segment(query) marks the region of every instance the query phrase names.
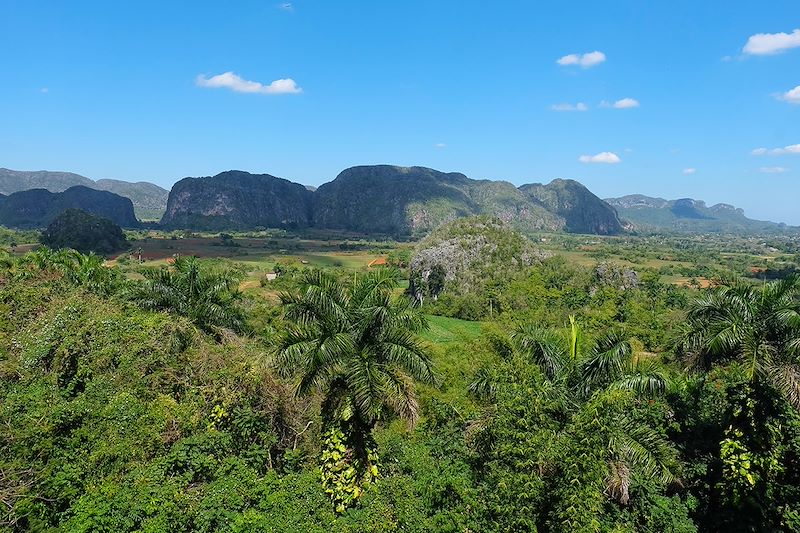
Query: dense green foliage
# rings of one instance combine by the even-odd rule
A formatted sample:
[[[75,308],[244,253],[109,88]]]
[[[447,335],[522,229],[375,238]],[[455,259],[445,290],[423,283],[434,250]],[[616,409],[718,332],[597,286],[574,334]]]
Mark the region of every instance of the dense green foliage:
[[[135,285],[128,291],[128,296],[144,309],[159,311],[168,311],[187,318],[207,332],[219,335],[226,329],[240,334],[247,330],[244,316],[237,302],[241,295],[238,290],[238,275],[232,271],[215,272],[203,267],[195,257],[179,257],[173,260],[173,267],[149,268],[142,271],[145,281]]]
[[[467,297],[489,292],[500,283],[509,280],[516,274],[541,261],[546,255],[535,248],[529,240],[499,220],[488,217],[473,217],[455,220],[438,228],[418,244],[410,261],[410,275],[409,294],[418,302],[423,303],[427,297],[435,301],[440,297]],[[476,319],[483,317],[480,312],[473,315],[460,313],[459,318]]]
[[[67,209],[54,219],[42,233],[40,240],[45,245],[53,249],[70,248],[83,253],[88,253],[92,252],[103,255],[118,251],[126,247],[127,240],[121,228],[109,219],[91,214],[79,209]]]
[[[382,269],[356,279],[350,288],[332,276],[315,270],[302,275],[298,294],[282,294],[281,299],[291,323],[277,343],[277,364],[288,374],[299,374],[296,392],[302,396],[317,390],[323,394],[323,422],[325,430],[325,447],[322,456],[323,483],[340,513],[356,502],[366,486],[378,477],[378,465],[372,432],[377,422],[391,412],[414,423],[420,415],[412,379],[431,384],[435,381],[429,358],[414,334],[427,327],[423,316],[403,298],[394,298],[392,292],[398,283],[399,271]]]
[[[159,269],[105,267],[100,257],[44,248],[19,256],[0,254],[0,527],[0,531],[287,531],[291,532],[448,531],[800,531],[800,387],[800,281],[790,275],[778,281],[722,281],[703,291],[669,284],[652,267],[633,270],[603,262],[581,266],[553,256],[515,269],[485,263],[486,277],[500,271],[496,283],[479,283],[476,290],[459,292],[447,281],[437,300],[415,308],[398,285],[398,273],[388,268],[356,273],[333,265],[324,272],[285,264],[278,279],[240,293],[238,280],[245,267],[225,261],[182,258]],[[482,322],[431,315],[472,297]]]
[[[20,231],[14,230],[0,226],[0,246],[12,248],[20,244],[30,243],[34,243],[38,241],[39,233],[35,231]]]

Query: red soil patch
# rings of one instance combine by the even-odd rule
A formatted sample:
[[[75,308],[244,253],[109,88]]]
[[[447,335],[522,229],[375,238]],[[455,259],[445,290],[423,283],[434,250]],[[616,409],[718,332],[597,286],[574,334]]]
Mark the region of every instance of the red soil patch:
[[[714,285],[713,281],[703,277],[695,278],[700,288],[708,288]],[[691,281],[693,280],[684,278],[682,279],[676,280],[675,284],[682,286],[690,286],[692,285]]]

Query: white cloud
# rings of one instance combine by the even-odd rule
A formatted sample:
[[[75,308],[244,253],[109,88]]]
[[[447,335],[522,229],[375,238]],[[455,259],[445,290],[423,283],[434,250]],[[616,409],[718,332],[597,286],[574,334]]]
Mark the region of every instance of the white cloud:
[[[49,89],[46,87],[42,87],[39,92],[45,94],[49,92]]]
[[[292,11],[293,9],[293,5],[292,3],[286,2],[287,3],[282,3],[278,5],[278,8],[285,11]]]
[[[268,86],[258,82],[246,80],[231,71],[208,78],[204,75],[198,75],[196,79],[196,86],[210,88],[226,88],[236,92],[248,93],[271,94],[295,94],[303,91],[292,78],[274,80]]]
[[[604,62],[606,58],[605,54],[599,51],[588,52],[590,53],[578,54],[570,54],[562,57],[557,60],[557,64],[564,66],[578,65],[584,68],[588,68]]]
[[[800,104],[800,84],[797,87],[779,95],[778,99],[785,101],[792,104]]]
[[[578,160],[583,163],[594,163],[614,164],[622,162],[619,156],[612,152],[602,152],[595,155],[581,155]]]
[[[772,55],[784,52],[793,48],[800,47],[800,29],[796,29],[790,34],[782,33],[767,34],[763,33],[750,36],[747,42],[743,48],[744,53],[750,55]]]
[[[588,107],[585,103],[579,102],[575,105],[567,103],[556,104],[551,106],[551,110],[555,111],[564,112],[574,111],[583,112],[588,110]]]
[[[448,145],[444,144],[446,143],[440,142],[433,145],[435,146],[433,147],[441,149],[446,147]]]
[[[624,109],[635,108],[640,106],[640,102],[633,98],[624,98],[614,102],[610,102],[603,100],[600,104],[601,107],[619,109]]]
[[[681,172],[685,175],[688,175],[695,174],[697,170],[696,168],[690,167],[691,168],[686,168]]]
[[[779,173],[784,173],[789,171],[789,169],[784,167],[776,166],[772,166],[774,167],[761,167],[758,172],[770,174]]]
[[[800,154],[800,144],[793,144],[795,145],[790,145],[780,148],[769,149],[765,148],[758,148],[751,151],[751,155],[759,156],[768,155],[777,155],[796,154]]]
[[[640,102],[635,99],[631,98],[624,98],[614,102],[613,107],[616,109],[620,109],[635,108],[640,106]]]

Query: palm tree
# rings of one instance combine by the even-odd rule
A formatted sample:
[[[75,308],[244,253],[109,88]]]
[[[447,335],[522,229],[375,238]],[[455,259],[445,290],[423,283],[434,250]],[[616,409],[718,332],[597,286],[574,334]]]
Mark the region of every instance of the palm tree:
[[[186,317],[204,331],[219,336],[222,331],[229,330],[239,333],[245,333],[247,329],[243,311],[238,305],[241,295],[238,289],[239,276],[232,271],[214,271],[203,267],[197,257],[177,257],[171,267],[151,268],[143,270],[145,281],[136,285],[129,291],[129,297],[144,310],[165,311]]]
[[[705,371],[716,365],[735,361],[744,365],[749,380],[773,387],[796,409],[800,409],[800,277],[791,276],[782,280],[765,283],[759,286],[739,280],[710,289],[692,303],[687,316],[686,327],[680,346],[692,367]]]
[[[412,423],[418,418],[418,406],[412,380],[428,383],[435,381],[431,362],[416,334],[427,327],[424,316],[404,298],[396,298],[393,293],[398,284],[398,270],[383,269],[354,278],[351,285],[345,285],[330,274],[316,270],[303,273],[298,292],[281,294],[281,299],[288,322],[286,330],[277,343],[276,363],[283,372],[297,377],[296,394],[300,396],[318,392],[323,395],[322,412],[325,435],[323,457],[323,482],[340,512],[357,500],[363,487],[378,474],[371,433],[377,422],[390,414],[396,414]]]
[[[543,329],[529,325],[521,325],[512,335],[512,341],[518,351],[528,357],[540,367],[549,380],[562,383],[568,388],[585,397],[602,388],[610,388],[630,390],[642,395],[653,396],[665,393],[669,380],[656,363],[634,353],[629,340],[619,330],[612,330],[600,336],[588,348],[584,346],[583,334],[574,317],[570,315],[570,327],[566,336],[557,331]]]
[[[115,292],[123,283],[123,278],[119,270],[105,266],[105,259],[93,253],[83,254],[74,250],[62,250],[57,253],[56,268],[62,272],[66,278],[76,285],[85,287],[93,292],[105,295],[109,295]]]
[[[552,444],[553,448],[566,447],[586,414],[586,408],[593,411],[595,403],[618,398],[614,391],[623,390],[637,395],[651,398],[664,393],[668,387],[668,379],[662,370],[653,362],[637,356],[633,351],[629,340],[618,330],[609,331],[587,345],[574,316],[570,316],[570,326],[567,332],[544,329],[529,325],[522,325],[510,336],[518,358],[537,365],[552,386],[545,388],[563,410],[566,423],[558,433],[554,434]],[[665,484],[676,482],[677,461],[675,452],[666,439],[650,426],[635,418],[628,409],[619,409],[607,431],[609,440],[604,453],[607,467],[606,493],[623,504],[627,504],[632,473],[636,472]],[[470,387],[470,392],[479,397],[491,396],[495,389],[488,371],[478,373],[477,379]]]
[[[123,285],[124,281],[120,271],[106,266],[104,258],[93,253],[86,255],[71,249],[52,250],[44,245],[16,259],[8,261],[7,266],[14,276],[21,279],[28,279],[43,271],[49,271],[58,272],[65,279],[74,285],[84,287],[93,292],[107,296],[113,294]]]

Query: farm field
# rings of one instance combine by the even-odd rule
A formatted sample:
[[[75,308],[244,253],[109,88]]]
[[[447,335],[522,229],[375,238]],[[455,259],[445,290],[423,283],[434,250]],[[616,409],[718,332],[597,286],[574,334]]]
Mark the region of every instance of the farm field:
[[[236,264],[246,275],[242,289],[254,289],[265,274],[274,270],[276,263],[287,266],[366,271],[386,263],[388,253],[404,250],[411,251],[416,243],[367,240],[357,235],[339,235],[329,232],[321,234],[301,235],[278,230],[252,234],[200,234],[180,235],[155,231],[130,233],[130,250],[111,259],[109,265],[119,265],[133,276],[140,257],[142,266],[164,265],[178,255],[217,259],[227,264]],[[767,242],[759,238],[711,235],[704,238],[675,236],[651,237],[606,237],[560,234],[538,234],[531,236],[537,247],[576,265],[588,267],[604,262],[637,271],[649,270],[658,273],[662,282],[683,286],[708,286],[713,278],[730,273],[748,277],[772,277],[773,272],[781,272],[794,267],[794,255],[786,253],[794,245],[791,239],[781,243]],[[21,244],[13,251],[21,253],[30,250],[33,245]]]

